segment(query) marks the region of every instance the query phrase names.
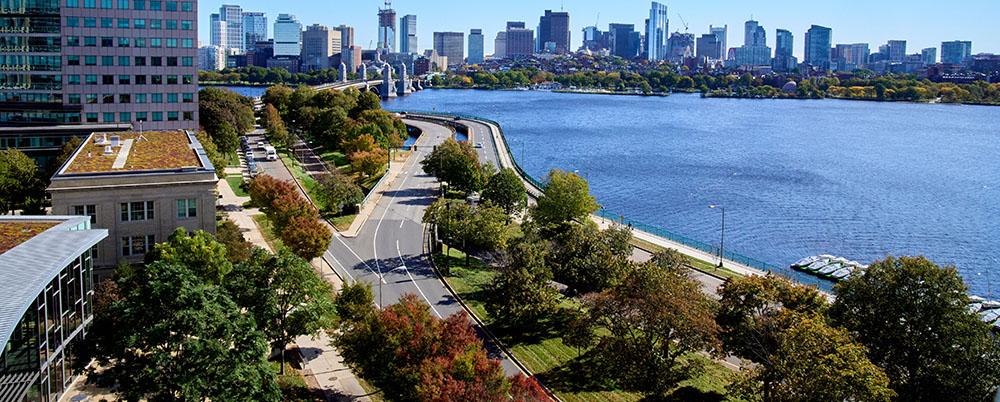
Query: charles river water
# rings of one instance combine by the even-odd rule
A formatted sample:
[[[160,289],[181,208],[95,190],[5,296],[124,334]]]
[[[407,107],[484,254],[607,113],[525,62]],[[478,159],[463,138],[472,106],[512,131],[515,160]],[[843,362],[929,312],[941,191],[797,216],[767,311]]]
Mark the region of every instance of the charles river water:
[[[818,281],[784,268],[805,256],[831,254],[867,263],[891,255],[924,255],[940,264],[955,265],[969,284],[973,294],[1000,297],[1000,107],[836,101],[702,99],[699,95],[644,97],[505,91],[428,90],[384,103],[387,109],[402,111],[432,111],[475,115],[501,122],[516,159],[533,176],[541,180],[552,168],[578,172],[590,181],[592,192],[607,212],[712,244],[720,243],[721,211],[707,207],[712,204],[726,207],[725,248],[779,266],[779,272],[813,284]]]

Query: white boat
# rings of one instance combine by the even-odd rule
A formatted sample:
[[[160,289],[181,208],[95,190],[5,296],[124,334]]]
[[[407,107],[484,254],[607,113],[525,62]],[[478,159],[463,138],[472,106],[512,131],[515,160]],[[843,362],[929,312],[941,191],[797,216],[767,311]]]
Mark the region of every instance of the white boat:
[[[818,271],[819,274],[826,276],[828,276],[837,271],[843,268],[843,264],[835,262],[825,266]]]
[[[996,301],[984,301],[980,304],[982,304],[982,310],[1000,309],[1000,302]]]
[[[829,260],[819,260],[808,265],[800,269],[810,272],[815,272],[827,265],[829,264]]]
[[[983,312],[979,313],[980,318],[987,323],[993,323],[1000,320],[1000,310],[988,310]]]
[[[792,268],[801,268],[820,260],[820,256],[811,256],[813,257],[808,257],[801,260],[791,265]]]
[[[837,280],[843,280],[850,276],[852,274],[853,270],[850,268],[843,268],[829,275],[834,279]]]

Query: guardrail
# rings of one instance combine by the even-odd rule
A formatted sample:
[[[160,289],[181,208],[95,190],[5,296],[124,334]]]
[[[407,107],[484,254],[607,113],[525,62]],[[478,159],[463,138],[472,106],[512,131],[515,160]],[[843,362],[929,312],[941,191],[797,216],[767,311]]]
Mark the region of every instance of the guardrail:
[[[623,215],[618,214],[602,209],[595,215],[612,220],[689,247],[711,254],[719,255],[719,248],[709,243],[704,242],[658,227],[629,219]],[[448,113],[417,111],[407,112],[407,114],[412,114],[436,116],[447,118],[452,118],[456,117],[487,122],[497,127],[500,131],[500,137],[515,170],[524,178],[540,190],[545,188],[544,183],[531,176],[527,171],[522,168],[514,156],[508,143],[502,127],[499,123],[493,120],[472,115],[456,113]],[[724,259],[749,267],[774,273],[781,273],[780,268],[776,265],[737,253],[729,251],[724,251]],[[495,147],[499,161],[499,147]]]

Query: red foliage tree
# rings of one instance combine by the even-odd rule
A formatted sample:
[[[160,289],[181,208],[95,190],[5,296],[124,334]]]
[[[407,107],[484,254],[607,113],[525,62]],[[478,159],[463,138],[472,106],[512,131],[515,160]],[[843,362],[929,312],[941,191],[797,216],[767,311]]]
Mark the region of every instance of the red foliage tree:
[[[294,218],[307,218],[313,220],[319,219],[318,213],[313,205],[295,191],[281,195],[273,201],[269,216],[272,220],[276,229],[281,233]]]
[[[291,218],[280,235],[282,242],[295,254],[307,260],[311,260],[320,257],[329,246],[332,239],[332,234],[326,225],[314,218],[303,216],[296,216]]]
[[[296,190],[292,183],[280,180],[268,175],[260,175],[250,182],[249,191],[253,204],[267,211],[272,209],[274,202],[280,197],[287,194],[295,194]]]

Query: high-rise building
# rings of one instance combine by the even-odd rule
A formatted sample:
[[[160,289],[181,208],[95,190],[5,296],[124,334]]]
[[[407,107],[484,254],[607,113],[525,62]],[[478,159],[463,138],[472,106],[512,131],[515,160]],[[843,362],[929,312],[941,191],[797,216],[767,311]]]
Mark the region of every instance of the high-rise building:
[[[89,7],[90,2],[71,2],[65,7],[60,7],[61,1],[32,1],[4,2],[0,7],[0,41],[3,45],[3,71],[0,75],[0,126],[90,124],[131,124],[139,120],[146,121],[149,128],[198,128],[197,71],[198,67],[197,30],[197,4],[194,0],[175,2],[163,35],[142,34],[152,28],[163,29],[162,20],[147,20],[152,12],[123,6],[132,2],[101,2],[102,7]],[[109,21],[103,28],[95,28],[97,21]]]
[[[494,53],[493,58],[502,59],[507,57],[507,31],[499,31],[494,41]]]
[[[546,9],[544,15],[540,17],[538,36],[540,42],[544,47],[544,44],[550,42],[554,43],[555,53],[566,53],[571,51],[570,17],[568,12],[554,12]]]
[[[599,30],[599,28],[595,26],[589,26],[584,28],[583,29],[583,48],[592,51],[597,51],[607,49],[607,45],[605,33]]]
[[[391,0],[386,0],[384,8],[380,8],[378,14],[379,19],[378,32],[378,49],[383,49],[391,53],[396,51],[395,41],[396,31],[396,14],[395,10],[391,8]]]
[[[793,56],[794,46],[794,36],[790,31],[783,29],[777,29],[775,40],[776,41],[774,58],[771,65],[775,71],[785,72],[790,71],[795,69],[798,60]]]
[[[243,28],[244,20],[242,8],[237,5],[222,5],[219,10],[219,13],[210,15],[210,21],[212,32],[212,45],[223,47],[227,49],[237,49],[234,51],[242,53],[245,49],[245,40]]]
[[[506,47],[505,58],[516,58],[531,57],[534,53],[535,42],[534,35],[534,31],[525,28],[525,22],[517,22],[512,21],[507,22],[506,39]]]
[[[341,25],[336,28],[340,32],[341,36],[341,45],[342,49],[347,49],[351,47],[355,46],[355,32],[353,27],[345,25]]]
[[[472,29],[469,34],[468,47],[468,64],[479,64],[483,62],[485,58],[484,49],[484,37],[481,29]]]
[[[972,52],[972,41],[949,41],[941,43],[941,63],[948,64],[964,64],[971,58]]]
[[[831,67],[832,29],[816,25],[812,25],[810,29],[806,32],[805,41],[805,63],[815,68],[828,71]]]
[[[690,58],[695,56],[695,39],[694,34],[675,32],[670,37],[667,44],[668,50],[667,55],[667,59],[673,63],[678,64],[683,63],[685,59]]]
[[[735,65],[740,67],[747,66],[765,66],[771,64],[771,48],[766,45],[766,32],[764,27],[760,25],[758,21],[750,20],[745,23],[745,32],[744,45],[733,50],[733,57]]]
[[[696,42],[696,57],[701,60],[717,61],[722,59],[720,41],[717,35],[710,33],[704,34],[699,37]]]
[[[745,33],[744,46],[767,46],[766,39],[766,30],[760,25],[758,21],[750,20],[745,23]]]
[[[653,61],[659,61],[668,59],[670,51],[668,47],[668,35],[669,29],[668,10],[666,5],[653,1],[651,5],[645,40],[648,60]]]
[[[226,49],[218,46],[211,45],[199,48],[198,53],[198,61],[199,69],[209,71],[218,71],[226,68],[226,64],[227,56]]]
[[[904,40],[891,40],[887,43],[889,62],[903,62],[906,55],[906,48],[907,42]]]
[[[301,61],[303,69],[308,70],[330,68],[329,58],[335,54],[340,52],[340,32],[337,30],[332,30],[326,26],[318,24],[314,24],[307,27],[302,34],[302,40]],[[336,37],[336,46],[334,46],[334,37]]]
[[[718,59],[723,61],[726,57],[728,49],[727,45],[728,25],[724,25],[721,27],[710,26],[709,33],[714,34],[719,41],[719,45],[718,54],[720,55]]]
[[[274,57],[295,57],[300,56],[302,49],[302,25],[294,15],[288,14],[279,14],[274,24]]]
[[[608,36],[608,40],[611,50],[612,55],[628,59],[633,59],[639,55],[641,44],[641,34],[637,35],[634,24],[625,24],[613,23],[609,25]]]
[[[438,55],[448,57],[448,67],[461,66],[464,62],[465,57],[464,50],[464,33],[460,32],[434,32],[433,36],[434,44],[433,48]]]
[[[0,389],[5,401],[57,401],[71,398],[69,394],[80,395],[69,387],[81,373],[76,363],[83,362],[76,351],[87,349],[87,332],[93,331],[94,303],[93,247],[108,238],[108,230],[91,229],[91,220],[84,216],[1,216],[0,223],[5,235],[0,246],[0,262],[4,280],[0,282],[0,293],[4,298],[0,310],[0,376],[4,379]]]
[[[268,38],[268,27],[266,15],[262,12],[243,12],[243,30],[245,50],[251,50],[257,42],[266,41]]]
[[[362,65],[362,47],[353,45],[342,48],[341,59],[350,73],[356,73],[358,68]]]
[[[924,65],[931,65],[937,63],[937,48],[926,48],[922,50],[921,54]]]
[[[852,71],[863,67],[868,64],[870,55],[869,45],[866,43],[858,43],[856,44],[837,44],[835,47],[831,56],[832,63],[831,67],[839,71]]]
[[[418,53],[417,25],[417,15],[406,15],[400,19],[400,53]]]

